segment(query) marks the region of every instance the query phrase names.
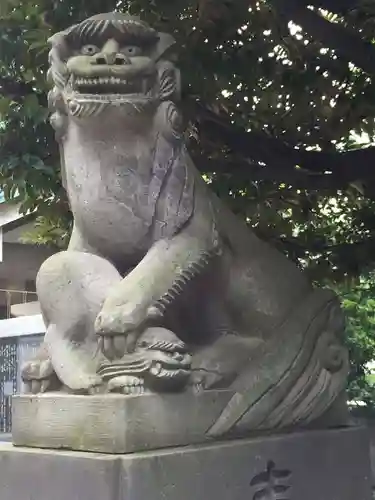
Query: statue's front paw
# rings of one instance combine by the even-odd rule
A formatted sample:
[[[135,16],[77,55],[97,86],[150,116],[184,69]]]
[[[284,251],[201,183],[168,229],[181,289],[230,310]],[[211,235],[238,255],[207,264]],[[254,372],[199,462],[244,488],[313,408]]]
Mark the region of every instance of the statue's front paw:
[[[127,311],[119,307],[117,310],[108,312],[103,310],[98,316],[95,323],[95,331],[101,338],[100,343],[103,354],[110,360],[122,357],[126,352],[132,352],[139,334],[140,328],[145,319],[145,314],[140,310]]]
[[[120,334],[127,335],[128,333],[138,329],[145,322],[147,315],[147,307],[137,304],[136,305],[128,304],[122,306],[118,306],[115,308],[106,308],[101,311],[97,317],[95,324],[95,329],[97,334],[107,336],[111,336]]]
[[[26,392],[36,394],[46,392],[54,385],[56,385],[57,379],[50,360],[48,359],[34,359],[27,362],[22,366],[21,376],[24,383]]]

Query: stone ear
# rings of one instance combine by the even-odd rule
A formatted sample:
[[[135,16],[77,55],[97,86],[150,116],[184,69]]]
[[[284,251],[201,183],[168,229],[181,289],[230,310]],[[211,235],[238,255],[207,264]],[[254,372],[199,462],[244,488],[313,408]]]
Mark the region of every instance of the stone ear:
[[[156,48],[154,54],[154,60],[157,61],[161,59],[167,59],[172,61],[176,61],[176,42],[173,36],[169,34],[165,33],[158,33],[159,37],[158,43],[156,44]]]
[[[48,38],[47,42],[52,48],[51,50],[55,49],[58,51],[59,57],[63,60],[67,59],[70,55],[70,51],[68,46],[64,32],[60,32],[60,33],[55,34]],[[51,53],[50,51],[49,60],[50,65],[51,63]]]

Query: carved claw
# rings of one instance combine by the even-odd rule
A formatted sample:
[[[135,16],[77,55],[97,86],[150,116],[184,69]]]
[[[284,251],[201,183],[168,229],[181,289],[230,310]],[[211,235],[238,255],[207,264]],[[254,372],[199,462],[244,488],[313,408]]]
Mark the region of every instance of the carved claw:
[[[105,336],[103,335],[99,340],[99,346],[101,351],[108,360],[112,361],[116,359],[121,359],[125,354],[130,353],[134,351],[137,340],[139,336],[139,332],[128,333],[125,337],[123,334],[117,335]]]
[[[141,330],[140,327],[145,322],[147,310],[141,307],[133,307],[129,308],[123,307],[118,307],[113,311],[109,312],[101,310],[97,318],[95,324],[95,332],[101,337],[100,344],[101,349],[104,355],[110,360],[121,358],[124,354],[133,351]]]
[[[33,380],[25,382],[26,392],[28,393],[37,394],[42,392],[42,381],[38,380]],[[45,392],[48,387],[49,386],[45,387]]]
[[[51,361],[48,359],[34,359],[26,363],[25,364],[22,369],[22,379],[25,385],[25,388],[27,392],[35,394],[45,392],[53,385],[56,385],[57,379]]]

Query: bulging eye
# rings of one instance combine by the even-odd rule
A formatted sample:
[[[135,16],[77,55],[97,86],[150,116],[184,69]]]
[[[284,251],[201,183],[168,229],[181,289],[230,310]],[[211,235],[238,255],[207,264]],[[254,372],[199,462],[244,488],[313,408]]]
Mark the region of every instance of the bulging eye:
[[[130,57],[137,56],[141,54],[142,50],[139,46],[126,46],[122,48],[121,51],[124,55],[126,55]]]
[[[99,48],[95,45],[91,44],[90,44],[83,46],[81,49],[81,53],[84,55],[93,55],[99,52]]]

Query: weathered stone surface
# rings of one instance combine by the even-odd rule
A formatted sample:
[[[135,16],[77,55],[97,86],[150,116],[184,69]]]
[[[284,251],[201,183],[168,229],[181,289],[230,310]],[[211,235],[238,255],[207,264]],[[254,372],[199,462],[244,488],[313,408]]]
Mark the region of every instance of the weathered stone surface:
[[[118,500],[119,476],[119,464],[113,456],[84,453],[26,449],[18,449],[7,443],[0,443],[0,500]]]
[[[222,408],[234,394],[229,391],[205,391],[197,395],[189,394],[172,394],[166,395],[150,394],[138,396],[126,396],[113,394],[90,396],[69,395],[62,393],[53,393],[17,396],[13,398],[13,444],[21,446],[64,449],[108,453],[123,453],[205,442],[208,438],[207,433],[213,420],[216,420]]]
[[[257,237],[255,233],[211,192],[189,156],[183,119],[180,108],[180,74],[176,63],[177,47],[172,35],[158,32],[137,17],[114,12],[98,14],[51,36],[48,77],[53,86],[48,97],[52,121],[60,147],[63,179],[75,224],[68,249],[49,258],[39,270],[36,286],[46,326],[45,342],[35,357],[23,367],[22,376],[29,391],[35,393],[59,390],[77,394],[112,392],[125,394],[185,392],[187,408],[191,389],[202,391],[224,389],[233,393],[210,422],[209,436],[220,439],[231,431],[245,433],[311,425],[327,414],[338,415],[337,424],[346,416],[335,402],[346,388],[349,358],[343,341],[344,323],[338,300],[330,291],[314,289],[304,274],[286,257]],[[165,422],[155,415],[154,430],[164,437]],[[189,411],[180,418],[189,429]],[[80,428],[69,431],[80,436]]]
[[[206,500],[210,498],[217,500],[265,500],[272,499],[295,500],[371,500],[371,484],[367,434],[364,429],[353,429],[326,431],[313,431],[295,434],[171,449],[162,451],[123,455],[110,455],[15,448],[8,444],[0,444],[0,500]]]

